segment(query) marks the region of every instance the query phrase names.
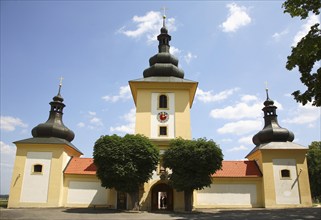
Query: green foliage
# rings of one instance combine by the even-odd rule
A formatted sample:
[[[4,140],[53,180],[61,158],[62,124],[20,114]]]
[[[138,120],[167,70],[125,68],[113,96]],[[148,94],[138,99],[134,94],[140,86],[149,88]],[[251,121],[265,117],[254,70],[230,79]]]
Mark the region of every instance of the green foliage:
[[[210,186],[211,182],[211,176],[216,170],[220,169],[222,165],[223,155],[221,150],[215,142],[211,140],[207,141],[204,137],[196,140],[186,140],[179,138],[171,141],[168,150],[164,153],[163,158],[164,166],[169,168],[172,170],[172,174],[169,175],[169,179],[174,187],[177,191],[189,191],[202,189],[205,187]]]
[[[283,7],[285,8],[284,12],[287,13],[288,13],[293,17],[299,16],[302,19],[304,19],[308,17],[310,11],[317,15],[320,13],[321,3],[321,1],[319,0],[288,0],[283,3]]]
[[[155,170],[159,160],[159,153],[157,149],[149,140],[149,139],[141,135],[130,135],[128,134],[122,137],[116,135],[108,136],[101,136],[95,143],[93,156],[95,165],[97,166],[97,175],[100,180],[103,187],[110,188],[114,188],[118,191],[127,192],[127,193],[138,192],[139,186],[147,181],[151,178],[153,170]]]
[[[311,192],[313,198],[316,199],[321,199],[321,141],[317,142],[316,140],[309,145],[309,149],[307,155],[307,161],[308,165],[309,177]]]
[[[299,90],[293,92],[294,99],[304,105],[309,102],[312,102],[312,105],[321,106],[321,66],[313,73],[315,63],[321,61],[321,32],[319,24],[314,24],[311,28],[308,34],[300,40],[296,46],[292,48],[291,55],[287,57],[286,69],[291,70],[297,66],[301,74],[300,81],[307,87],[305,92],[301,93],[301,91]],[[285,8],[284,12],[289,14],[293,17],[298,16],[302,19],[306,19],[311,12],[317,15],[320,13],[321,4],[321,0],[288,0],[283,3],[283,7]]]

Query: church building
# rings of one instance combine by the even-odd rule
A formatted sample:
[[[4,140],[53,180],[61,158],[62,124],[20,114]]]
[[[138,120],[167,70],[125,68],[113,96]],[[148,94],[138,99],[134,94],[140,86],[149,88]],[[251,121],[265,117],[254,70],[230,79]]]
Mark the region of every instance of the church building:
[[[71,143],[74,138],[74,133],[64,125],[62,118],[64,106],[60,83],[58,93],[50,103],[51,107],[48,120],[32,129],[32,138],[21,140],[14,142],[17,148],[9,196],[8,208],[37,207],[105,207],[111,209],[128,209],[131,203],[130,198],[126,193],[118,192],[114,189],[106,189],[102,187],[100,181],[96,175],[96,167],[92,158],[83,158],[81,151]],[[308,207],[312,205],[308,174],[306,154],[308,148],[292,142],[295,134],[285,128],[280,127],[277,118],[276,107],[267,92],[266,100],[263,104],[264,120],[264,128],[253,136],[254,147],[246,156],[247,160],[237,161],[223,161],[222,168],[212,175],[212,186],[194,192],[193,199],[193,208],[242,208],[259,207],[274,208],[297,207]],[[178,59],[171,55],[169,42],[171,38],[165,25],[165,15],[163,25],[157,38],[159,42],[158,53],[149,59],[150,67],[144,70],[142,78],[128,81],[136,108],[136,118],[135,133],[146,135],[159,149],[162,155],[168,148],[170,140],[179,137],[186,139],[192,139],[191,129],[190,114],[198,83],[184,78],[184,71],[178,67]],[[154,211],[158,210],[177,211],[184,211],[184,192],[178,192],[169,185],[161,160],[158,167],[154,172],[152,178],[140,188],[139,197],[140,210]]]

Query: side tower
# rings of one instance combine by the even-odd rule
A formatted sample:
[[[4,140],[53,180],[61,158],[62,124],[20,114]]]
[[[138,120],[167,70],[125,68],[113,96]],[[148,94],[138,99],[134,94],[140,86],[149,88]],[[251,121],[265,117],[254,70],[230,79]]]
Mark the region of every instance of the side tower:
[[[299,207],[312,206],[308,174],[306,154],[308,148],[292,142],[294,139],[294,134],[290,131],[281,127],[278,123],[276,111],[277,107],[274,105],[274,101],[269,98],[268,94],[268,90],[266,90],[267,98],[264,104],[263,113],[264,111],[264,128],[253,137],[253,143],[257,146],[245,157],[251,160],[255,160],[258,164],[263,174],[263,200],[265,208],[284,207]]]
[[[17,148],[13,172],[8,205],[9,208],[20,207],[56,207],[63,206],[63,171],[72,156],[77,157],[83,154],[70,142],[74,139],[74,133],[64,125],[62,119],[64,104],[60,92],[62,84],[60,83],[58,93],[50,103],[51,107],[48,120],[32,129],[32,138],[22,140],[14,142]]]
[[[136,108],[136,122],[135,133],[143,134],[148,137],[162,149],[166,149],[169,140],[177,137],[181,137],[185,139],[191,139],[190,112],[198,83],[193,81],[184,79],[184,71],[178,68],[178,59],[171,55],[169,51],[170,47],[169,42],[171,38],[165,25],[165,16],[163,16],[163,25],[157,38],[159,42],[158,53],[149,59],[150,67],[144,70],[143,75],[144,78],[129,81],[129,83]]]

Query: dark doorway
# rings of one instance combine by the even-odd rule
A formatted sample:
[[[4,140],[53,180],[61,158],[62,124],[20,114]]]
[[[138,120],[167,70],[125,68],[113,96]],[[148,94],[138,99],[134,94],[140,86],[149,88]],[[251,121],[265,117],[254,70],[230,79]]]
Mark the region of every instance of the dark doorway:
[[[152,198],[151,205],[152,211],[160,210],[160,211],[164,210],[169,211],[173,211],[173,189],[169,185],[164,183],[159,183],[161,184],[154,185],[152,188]]]
[[[123,192],[119,192],[118,190],[117,195],[117,209],[124,210],[128,209],[127,208],[127,193]]]

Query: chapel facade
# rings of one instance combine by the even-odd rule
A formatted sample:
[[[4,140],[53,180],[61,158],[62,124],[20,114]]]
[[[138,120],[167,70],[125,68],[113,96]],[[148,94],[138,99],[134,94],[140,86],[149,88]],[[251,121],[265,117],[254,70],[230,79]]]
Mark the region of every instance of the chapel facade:
[[[58,93],[50,103],[51,107],[48,120],[32,129],[32,138],[14,142],[17,148],[10,190],[8,208],[27,207],[104,207],[112,209],[127,209],[131,205],[130,197],[125,193],[101,187],[100,181],[96,175],[96,167],[93,162],[93,158],[81,158],[82,152],[71,143],[75,134],[63,124],[62,118],[64,106],[60,84]],[[293,142],[294,134],[278,124],[276,110],[277,108],[269,97],[267,92],[267,98],[263,105],[265,127],[253,137],[254,148],[246,157],[245,161],[223,161],[222,168],[212,175],[212,186],[193,192],[193,208],[237,208],[264,207],[268,208],[301,207],[307,207],[312,206],[306,156],[307,148]],[[170,140],[179,137],[186,139],[192,139],[191,131],[190,112],[192,107],[198,83],[184,78],[184,71],[178,67],[178,60],[169,51],[171,38],[166,27],[164,16],[163,25],[157,38],[159,42],[158,53],[150,58],[149,62],[150,66],[143,73],[143,78],[128,81],[136,108],[136,120],[135,133],[147,136],[159,149],[161,154],[168,149]],[[153,174],[152,178],[140,188],[139,197],[141,210],[154,211],[158,210],[177,211],[184,210],[184,192],[178,192],[169,185],[161,160],[158,167]]]

